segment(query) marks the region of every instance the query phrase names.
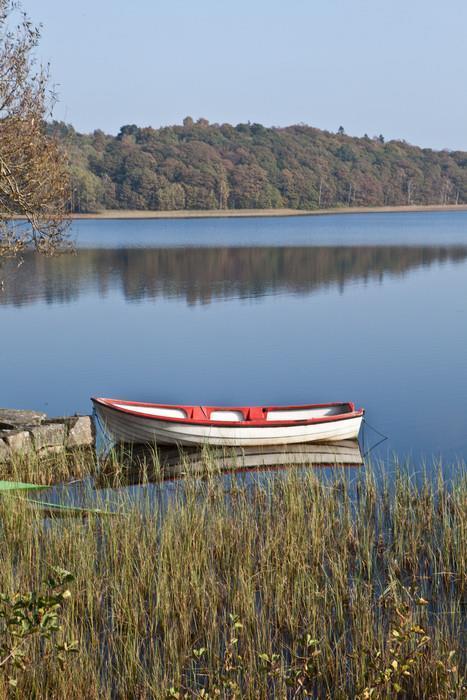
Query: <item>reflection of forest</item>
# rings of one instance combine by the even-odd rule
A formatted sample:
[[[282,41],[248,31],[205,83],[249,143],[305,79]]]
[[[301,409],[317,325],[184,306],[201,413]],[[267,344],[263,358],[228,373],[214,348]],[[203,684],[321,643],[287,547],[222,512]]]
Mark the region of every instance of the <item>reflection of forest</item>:
[[[446,261],[461,262],[467,258],[467,246],[432,246],[416,247],[394,246],[360,247],[287,247],[219,248],[101,249],[80,249],[76,255],[65,255],[54,258],[44,258],[31,253],[25,255],[23,263],[18,269],[13,262],[7,262],[2,271],[4,290],[0,294],[0,304],[24,305],[36,300],[58,303],[75,300],[84,290],[97,291],[100,297],[120,288],[127,300],[150,299],[160,297],[183,297],[190,303],[208,303],[214,299],[226,299],[236,297],[255,297],[278,292],[305,294],[329,285],[338,285],[342,290],[347,282],[358,279],[382,278],[385,274],[401,275],[412,269]]]

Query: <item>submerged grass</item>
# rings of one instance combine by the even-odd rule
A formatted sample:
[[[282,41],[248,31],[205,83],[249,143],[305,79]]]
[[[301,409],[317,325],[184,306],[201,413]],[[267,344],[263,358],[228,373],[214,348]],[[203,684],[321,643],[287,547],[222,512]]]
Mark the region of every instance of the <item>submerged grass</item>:
[[[463,469],[449,486],[441,478],[416,482],[402,472],[389,484],[376,478],[371,468],[351,473],[335,470],[328,479],[317,471],[290,471],[277,478],[230,485],[227,492],[224,481],[214,474],[202,479],[188,479],[162,513],[148,495],[129,511],[123,500],[120,516],[48,519],[11,497],[0,499],[2,566],[0,570],[0,592],[26,591],[38,588],[53,564],[74,572],[71,598],[63,612],[66,637],[79,640],[79,651],[61,668],[52,661],[41,661],[40,646],[32,650],[31,667],[18,677],[18,689],[3,688],[3,696],[50,698],[295,698],[465,698],[465,631],[467,478]]]

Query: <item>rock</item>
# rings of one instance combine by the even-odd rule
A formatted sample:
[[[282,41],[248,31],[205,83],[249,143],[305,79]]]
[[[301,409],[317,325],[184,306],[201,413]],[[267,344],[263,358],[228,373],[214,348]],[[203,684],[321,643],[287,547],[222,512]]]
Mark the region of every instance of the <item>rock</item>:
[[[34,448],[38,451],[45,447],[63,447],[65,443],[65,427],[63,423],[54,423],[50,424],[40,425],[36,427],[32,427],[30,431],[33,438]]]
[[[0,463],[5,462],[9,460],[11,456],[11,452],[10,449],[4,440],[0,438]]]
[[[75,418],[69,419],[68,425],[69,425],[68,433],[66,441],[66,447],[70,448],[88,446],[93,446],[93,434],[91,416],[78,416]]]
[[[78,416],[47,419],[46,414],[30,411],[0,409],[0,462],[9,460],[16,455],[34,451],[40,456],[50,454],[60,453],[66,449],[73,449],[83,447],[94,447],[94,433],[92,420],[91,416]]]
[[[31,434],[27,431],[12,431],[6,436],[5,441],[11,450],[12,454],[19,454],[24,453],[30,451],[32,447],[32,443]]]
[[[58,445],[54,446],[47,446],[42,448],[37,451],[38,456],[41,457],[52,454],[57,454],[62,453],[65,449],[66,448],[62,445]]]
[[[41,424],[47,418],[47,414],[39,412],[27,410],[9,409],[0,409],[0,428],[20,428],[26,426],[36,426]]]

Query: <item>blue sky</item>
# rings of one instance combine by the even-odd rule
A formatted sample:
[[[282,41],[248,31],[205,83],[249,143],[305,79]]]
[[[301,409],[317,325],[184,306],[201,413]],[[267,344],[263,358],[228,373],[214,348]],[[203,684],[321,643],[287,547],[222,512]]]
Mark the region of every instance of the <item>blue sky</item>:
[[[467,150],[467,0],[286,0],[239,0],[235,2],[207,0],[80,0],[79,4],[58,0],[22,0],[33,21],[43,23],[43,35],[38,55],[41,61],[50,62],[52,78],[57,85],[60,98],[54,117],[70,122],[80,131],[93,131],[96,127],[115,134],[121,125],[131,123],[156,126],[178,123],[187,115],[206,118],[213,122],[260,122],[266,125],[285,125],[301,122],[334,131],[342,124],[348,134],[400,138],[427,147]]]

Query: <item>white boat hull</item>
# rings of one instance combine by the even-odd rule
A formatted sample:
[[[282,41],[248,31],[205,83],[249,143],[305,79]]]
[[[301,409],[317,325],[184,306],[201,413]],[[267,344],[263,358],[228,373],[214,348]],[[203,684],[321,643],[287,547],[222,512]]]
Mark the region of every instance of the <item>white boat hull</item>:
[[[305,424],[277,426],[217,426],[189,423],[164,421],[121,412],[103,405],[96,405],[96,409],[105,430],[114,441],[142,444],[179,445],[189,446],[202,445],[219,445],[243,447],[266,445],[279,445],[301,443],[338,441],[357,438],[363,417],[362,415],[330,421]]]

